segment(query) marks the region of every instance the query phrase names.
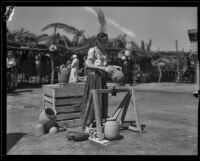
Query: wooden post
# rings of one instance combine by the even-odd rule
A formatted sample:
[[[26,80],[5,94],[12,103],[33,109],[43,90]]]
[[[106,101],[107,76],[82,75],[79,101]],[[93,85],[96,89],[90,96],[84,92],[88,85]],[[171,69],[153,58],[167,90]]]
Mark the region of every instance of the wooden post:
[[[132,100],[131,100],[133,105],[135,118],[136,120],[136,127],[137,125],[136,130],[138,130],[141,134],[142,131],[140,123],[140,120],[136,105],[136,99],[135,94],[134,96],[135,90],[133,89],[131,90],[132,96]],[[129,129],[133,129],[133,130],[136,128],[131,128],[131,126],[129,126]]]
[[[54,82],[54,59],[53,54],[54,53],[50,52],[51,64],[51,84],[55,83]]]
[[[99,104],[98,99],[97,95],[98,97],[97,93],[97,90],[91,90],[93,96],[94,110],[95,114],[96,126],[98,135],[98,139],[99,141],[103,140],[104,136],[103,131],[102,133],[101,121],[100,117]]]
[[[119,114],[123,109],[126,104],[126,102],[130,102],[127,100],[130,100],[129,96],[130,98],[130,92],[128,92],[125,96],[121,102],[119,106],[114,113],[112,117],[112,119],[116,119],[117,118]]]
[[[176,39],[175,44],[176,42],[176,46],[177,60],[177,75],[178,73],[177,78],[177,82],[180,82],[180,56],[178,52],[178,43]]]
[[[200,90],[200,80],[199,82],[200,78],[200,74],[199,73],[200,69],[199,62],[197,60],[196,71],[196,81],[197,87],[197,91]]]
[[[162,70],[160,65],[158,61],[158,65],[157,63],[159,72],[159,77],[158,82],[160,83],[161,82],[162,74]]]
[[[92,94],[90,91],[89,95],[88,100],[85,111],[83,118],[82,129],[85,129],[85,125],[86,125],[89,113],[90,107],[91,109],[92,99]]]

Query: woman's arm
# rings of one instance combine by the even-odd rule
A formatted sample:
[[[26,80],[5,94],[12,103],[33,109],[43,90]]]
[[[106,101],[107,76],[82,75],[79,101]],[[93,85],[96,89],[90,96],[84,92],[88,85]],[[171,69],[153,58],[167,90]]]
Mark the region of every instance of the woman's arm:
[[[90,68],[97,69],[105,70],[106,67],[94,65],[92,60],[88,59],[85,64],[86,66],[86,68]]]

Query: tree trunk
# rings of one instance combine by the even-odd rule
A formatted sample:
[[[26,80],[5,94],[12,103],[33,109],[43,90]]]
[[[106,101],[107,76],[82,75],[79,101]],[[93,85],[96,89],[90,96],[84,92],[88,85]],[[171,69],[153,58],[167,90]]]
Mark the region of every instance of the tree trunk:
[[[50,54],[51,60],[51,84],[55,83],[54,82],[54,63],[53,54],[52,53]]]
[[[162,74],[162,70],[160,65],[158,63],[159,76],[158,82],[160,83],[161,82]]]
[[[200,90],[200,74],[199,73],[200,69],[199,62],[197,62],[196,69],[196,78],[197,90]]]
[[[41,56],[42,55],[38,54],[39,66],[39,72],[38,70],[39,74],[38,72],[39,78],[39,83],[42,84],[42,72],[41,74],[42,66]]]

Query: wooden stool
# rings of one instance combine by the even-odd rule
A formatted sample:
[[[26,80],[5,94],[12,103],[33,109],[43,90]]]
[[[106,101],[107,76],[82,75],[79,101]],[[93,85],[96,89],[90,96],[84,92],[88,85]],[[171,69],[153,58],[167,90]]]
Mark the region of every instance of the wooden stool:
[[[88,119],[89,110],[92,106],[91,105],[93,102],[94,106],[94,110],[96,123],[96,127],[98,135],[98,138],[100,141],[103,140],[104,136],[102,129],[100,117],[99,105],[98,98],[98,94],[103,93],[112,93],[112,95],[116,95],[116,93],[123,92],[127,92],[120,104],[110,119],[117,119],[118,115],[122,112],[121,118],[120,121],[120,126],[122,126],[122,128],[124,123],[125,125],[125,121],[124,120],[127,113],[129,102],[130,104],[130,99],[133,107],[135,120],[135,125],[133,126],[132,124],[128,124],[127,128],[133,131],[136,131],[140,133],[142,132],[139,116],[137,110],[135,98],[134,94],[135,92],[133,88],[132,87],[126,88],[128,87],[120,87],[116,88],[114,87],[111,89],[92,89],[89,95],[89,98],[87,103],[84,117],[83,122],[83,129],[84,127],[85,129],[87,117]]]

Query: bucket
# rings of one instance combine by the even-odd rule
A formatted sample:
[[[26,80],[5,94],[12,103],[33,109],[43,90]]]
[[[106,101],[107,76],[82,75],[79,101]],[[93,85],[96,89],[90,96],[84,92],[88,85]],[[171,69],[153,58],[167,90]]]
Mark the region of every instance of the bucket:
[[[39,122],[44,125],[44,128],[45,132],[48,132],[50,128],[54,126],[56,122],[56,111],[51,108],[46,108],[46,110],[45,108],[39,116]]]
[[[108,140],[113,140],[119,137],[119,126],[117,121],[113,120],[108,120],[105,124],[104,132],[105,136]]]

